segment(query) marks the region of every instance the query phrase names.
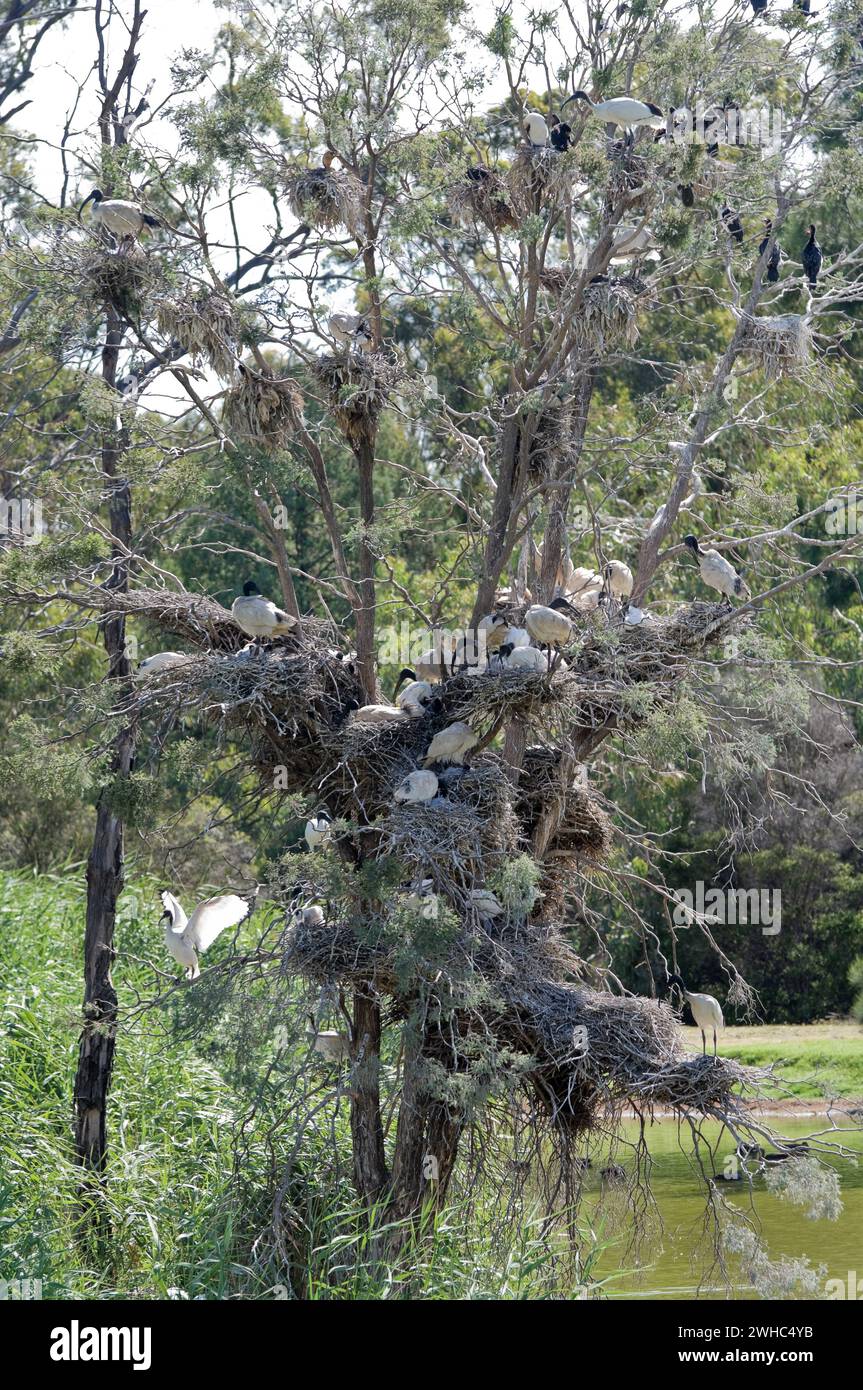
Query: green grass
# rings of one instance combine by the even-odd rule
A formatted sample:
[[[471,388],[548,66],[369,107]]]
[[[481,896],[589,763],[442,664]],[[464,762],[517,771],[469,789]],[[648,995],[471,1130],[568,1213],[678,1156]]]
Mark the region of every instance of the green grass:
[[[765,1025],[758,1027],[727,1028],[721,1036],[719,1052],[746,1064],[760,1067],[774,1063],[792,1097],[824,1101],[825,1097],[863,1098],[863,1027],[854,1022],[836,1021],[806,1025]],[[686,1028],[685,1032],[690,1048],[701,1050],[700,1034],[695,1028]]]

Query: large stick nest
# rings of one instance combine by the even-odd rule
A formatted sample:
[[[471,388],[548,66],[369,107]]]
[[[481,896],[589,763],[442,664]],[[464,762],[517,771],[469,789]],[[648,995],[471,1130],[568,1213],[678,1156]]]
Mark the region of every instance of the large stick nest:
[[[386,405],[394,389],[407,378],[408,372],[404,362],[397,354],[382,352],[346,352],[322,355],[312,365],[312,371],[327,393],[330,410],[349,442],[357,443],[366,436]]]
[[[230,298],[214,289],[205,288],[188,295],[174,295],[160,299],[157,305],[157,321],[160,331],[169,339],[178,343],[192,356],[193,362],[199,363],[204,359],[225,380],[233,376],[237,359],[238,329],[234,306]]]
[[[637,314],[644,301],[647,291],[645,283],[635,275],[613,277],[604,282],[590,283],[585,287],[582,306],[572,325],[579,353],[603,354],[618,344],[633,348],[639,337]]]
[[[110,249],[100,243],[88,243],[80,262],[80,279],[82,298],[97,308],[109,301],[123,316],[134,320],[143,316],[147,301],[159,282],[160,274],[158,267],[133,239],[125,238],[116,249]]]
[[[469,227],[481,223],[495,231],[503,231],[517,227],[517,219],[510,201],[509,189],[503,177],[494,170],[486,169],[484,177],[477,179],[464,176],[453,183],[447,191],[447,205],[454,221]]]
[[[813,339],[811,326],[806,316],[791,314],[766,318],[746,317],[746,336],[743,343],[743,351],[756,360],[768,379],[774,380],[787,376],[804,375],[811,368],[813,359]]]
[[[224,408],[224,425],[237,441],[264,449],[277,451],[286,447],[301,420],[303,408],[303,398],[296,381],[289,377],[277,377],[264,368],[241,365],[238,380],[225,395]]]
[[[342,226],[359,239],[362,235],[363,204],[364,192],[362,184],[350,171],[305,168],[287,168],[284,177],[284,187],[292,211],[299,221],[326,232]]]
[[[570,156],[549,146],[542,148],[523,145],[519,149],[506,177],[512,206],[519,217],[526,217],[537,211],[538,205],[552,205],[564,210],[571,198],[575,166]]]

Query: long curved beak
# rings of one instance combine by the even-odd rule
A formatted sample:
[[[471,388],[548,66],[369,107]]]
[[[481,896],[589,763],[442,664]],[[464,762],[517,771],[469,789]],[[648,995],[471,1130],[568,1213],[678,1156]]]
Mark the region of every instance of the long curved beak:
[[[401,687],[405,680],[416,680],[415,672],[409,668],[404,668],[399,675],[398,681],[393,693],[393,699],[396,698]]]
[[[78,209],[77,216],[78,220],[81,221],[81,215],[85,206],[95,198],[95,190],[83,200]]]

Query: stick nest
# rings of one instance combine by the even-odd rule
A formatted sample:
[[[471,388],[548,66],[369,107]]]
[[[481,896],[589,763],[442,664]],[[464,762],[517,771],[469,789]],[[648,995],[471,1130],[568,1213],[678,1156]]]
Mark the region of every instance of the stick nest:
[[[234,305],[229,297],[214,289],[206,288],[187,295],[177,295],[161,299],[157,305],[157,321],[159,329],[167,338],[180,344],[192,357],[195,364],[205,361],[224,379],[231,379],[235,370],[239,334]]]
[[[374,353],[356,351],[322,355],[312,365],[312,371],[327,393],[330,410],[349,442],[358,443],[377,420],[393,392],[408,376],[406,364],[398,355],[384,352]]]
[[[363,186],[351,171],[299,168],[288,168],[284,176],[284,188],[292,211],[299,221],[326,232],[343,226],[354,236],[361,240],[363,212]]]
[[[517,219],[510,201],[509,189],[504,178],[495,171],[488,169],[485,178],[477,180],[464,176],[452,184],[447,191],[447,205],[454,222],[470,227],[480,223],[496,231],[503,231],[517,227]]]
[[[632,348],[640,338],[637,320],[638,310],[646,295],[646,285],[636,275],[614,277],[606,282],[588,284],[584,289],[583,305],[573,325],[577,343],[576,351],[600,354],[619,344]]]
[[[746,336],[743,346],[745,352],[756,360],[768,379],[774,380],[787,376],[807,374],[813,363],[813,340],[811,326],[805,316],[789,314],[767,318],[756,318],[748,315]]]
[[[565,209],[571,197],[575,165],[570,157],[550,146],[533,148],[522,144],[506,176],[511,204],[518,217],[525,217],[537,211],[540,205],[554,205]]]
[[[267,450],[278,450],[286,447],[302,417],[303,399],[296,381],[288,377],[279,378],[258,367],[242,366],[236,383],[225,395],[223,420],[226,428],[238,441]]]

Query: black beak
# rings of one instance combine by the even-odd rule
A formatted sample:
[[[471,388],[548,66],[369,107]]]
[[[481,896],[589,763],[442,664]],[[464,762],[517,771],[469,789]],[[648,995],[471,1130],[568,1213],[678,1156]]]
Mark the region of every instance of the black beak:
[[[400,673],[393,695],[393,699],[395,699],[403,683],[407,680],[413,681],[417,679],[414,671],[409,668],[404,668]]]
[[[81,219],[81,215],[85,206],[95,199],[95,190],[85,198],[78,208],[77,217],[80,222]]]

